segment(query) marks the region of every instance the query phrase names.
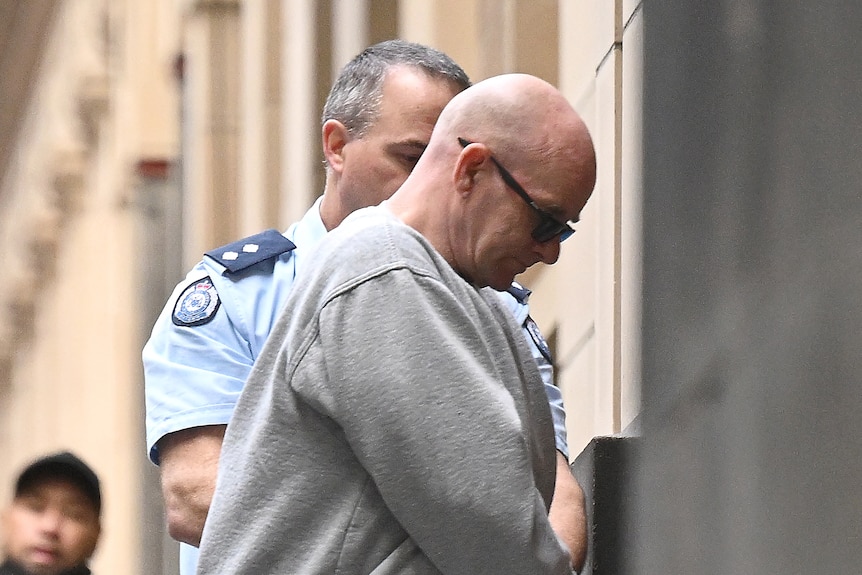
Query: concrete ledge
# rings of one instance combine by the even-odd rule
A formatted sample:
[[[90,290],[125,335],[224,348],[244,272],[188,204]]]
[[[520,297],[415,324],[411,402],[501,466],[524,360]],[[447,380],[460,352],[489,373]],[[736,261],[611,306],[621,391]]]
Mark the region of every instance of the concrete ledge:
[[[632,543],[625,535],[625,508],[634,502],[630,485],[636,452],[641,441],[638,437],[608,436],[594,438],[576,458],[570,467],[585,493],[589,542],[586,563],[580,575],[621,575],[631,572],[627,569],[628,553],[632,548]]]

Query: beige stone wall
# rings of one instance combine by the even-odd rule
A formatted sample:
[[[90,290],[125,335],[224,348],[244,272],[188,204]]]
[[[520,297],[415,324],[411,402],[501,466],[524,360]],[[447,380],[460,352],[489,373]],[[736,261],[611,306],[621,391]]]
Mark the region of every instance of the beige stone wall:
[[[522,280],[535,291],[531,306],[536,320],[555,345],[559,381],[567,407],[570,446],[575,454],[597,435],[619,433],[632,423],[639,410],[640,180],[640,92],[642,10],[640,3],[596,0],[591,2],[559,2],[559,86],[585,119],[591,131],[597,151],[598,175],[595,193],[582,214],[577,234],[565,244],[557,265],[532,269]]]
[[[323,188],[318,119],[322,102],[335,71],[366,44],[395,35],[439,47],[460,62],[475,80],[510,71],[533,73],[558,85],[587,120],[598,150],[599,184],[557,266],[533,269],[521,279],[534,290],[532,313],[555,348],[569,419],[570,442],[574,456],[593,436],[623,431],[639,413],[640,109],[642,6],[637,0],[120,0],[64,0],[56,3],[56,14],[10,164],[0,172],[0,263],[7,277],[0,288],[0,478],[6,488],[18,466],[49,448],[70,447],[92,462],[105,481],[105,535],[94,565],[97,573],[172,573],[173,544],[163,547],[155,469],[146,461],[143,444],[140,348],[169,289],[207,248],[268,227],[284,228],[299,217]]]
[[[4,368],[0,377],[0,477],[5,505],[14,476],[26,462],[47,451],[69,448],[90,462],[103,480],[104,534],[92,566],[97,573],[141,573],[143,443],[141,430],[140,349],[140,278],[137,255],[142,248],[137,237],[134,164],[141,157],[163,158],[176,156],[176,107],[169,60],[176,53],[175,30],[167,2],[79,0],[55,3],[55,13],[27,103],[25,117],[0,183],[0,232],[3,242],[0,265],[8,274],[0,289],[0,351]]]

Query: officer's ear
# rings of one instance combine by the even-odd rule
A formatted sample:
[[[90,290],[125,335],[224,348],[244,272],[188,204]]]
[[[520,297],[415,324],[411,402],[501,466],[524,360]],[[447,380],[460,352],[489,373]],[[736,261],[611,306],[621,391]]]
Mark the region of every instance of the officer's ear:
[[[344,161],[344,148],[350,139],[350,134],[347,128],[340,122],[331,118],[323,124],[322,131],[322,150],[328,167],[340,173],[343,167]]]
[[[490,162],[490,151],[484,144],[474,143],[465,147],[460,153],[455,165],[453,176],[456,188],[461,195],[468,195],[473,191],[477,184],[478,178],[482,170],[487,167]]]

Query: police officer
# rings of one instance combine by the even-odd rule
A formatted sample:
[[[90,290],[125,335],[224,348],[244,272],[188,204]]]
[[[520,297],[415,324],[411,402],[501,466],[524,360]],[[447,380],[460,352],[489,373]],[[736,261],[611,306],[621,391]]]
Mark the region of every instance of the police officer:
[[[445,54],[424,46],[393,39],[369,47],[345,66],[332,88],[323,111],[322,141],[327,170],[324,193],[300,221],[290,226],[283,235],[274,229],[210,251],[175,289],[155,325],[143,352],[146,387],[148,453],[151,460],[160,466],[169,531],[176,540],[198,546],[213,490],[221,444],[237,398],[293,284],[314,244],[355,209],[383,202],[403,183],[424,150],[440,112],[451,98],[471,84],[464,71]],[[586,551],[586,539],[583,494],[569,470],[561,392],[552,383],[549,350],[529,317],[526,305],[529,292],[515,285],[509,294],[502,295],[524,329],[544,378],[554,418],[558,452],[558,485],[551,514],[555,529],[571,550],[574,566],[579,567]],[[197,551],[184,545],[181,550],[181,575],[193,574]]]

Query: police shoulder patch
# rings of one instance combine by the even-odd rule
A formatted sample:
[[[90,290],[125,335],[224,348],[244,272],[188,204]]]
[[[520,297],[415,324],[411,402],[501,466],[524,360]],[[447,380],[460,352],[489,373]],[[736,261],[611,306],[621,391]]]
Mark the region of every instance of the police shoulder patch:
[[[189,327],[203,325],[212,320],[220,305],[220,300],[216,289],[210,277],[206,276],[192,283],[184,290],[177,300],[173,310],[172,320],[175,325]]]
[[[538,326],[534,320],[529,316],[527,316],[524,325],[531,337],[531,338],[540,352],[545,358],[549,362],[553,364],[553,361],[551,351]]]

